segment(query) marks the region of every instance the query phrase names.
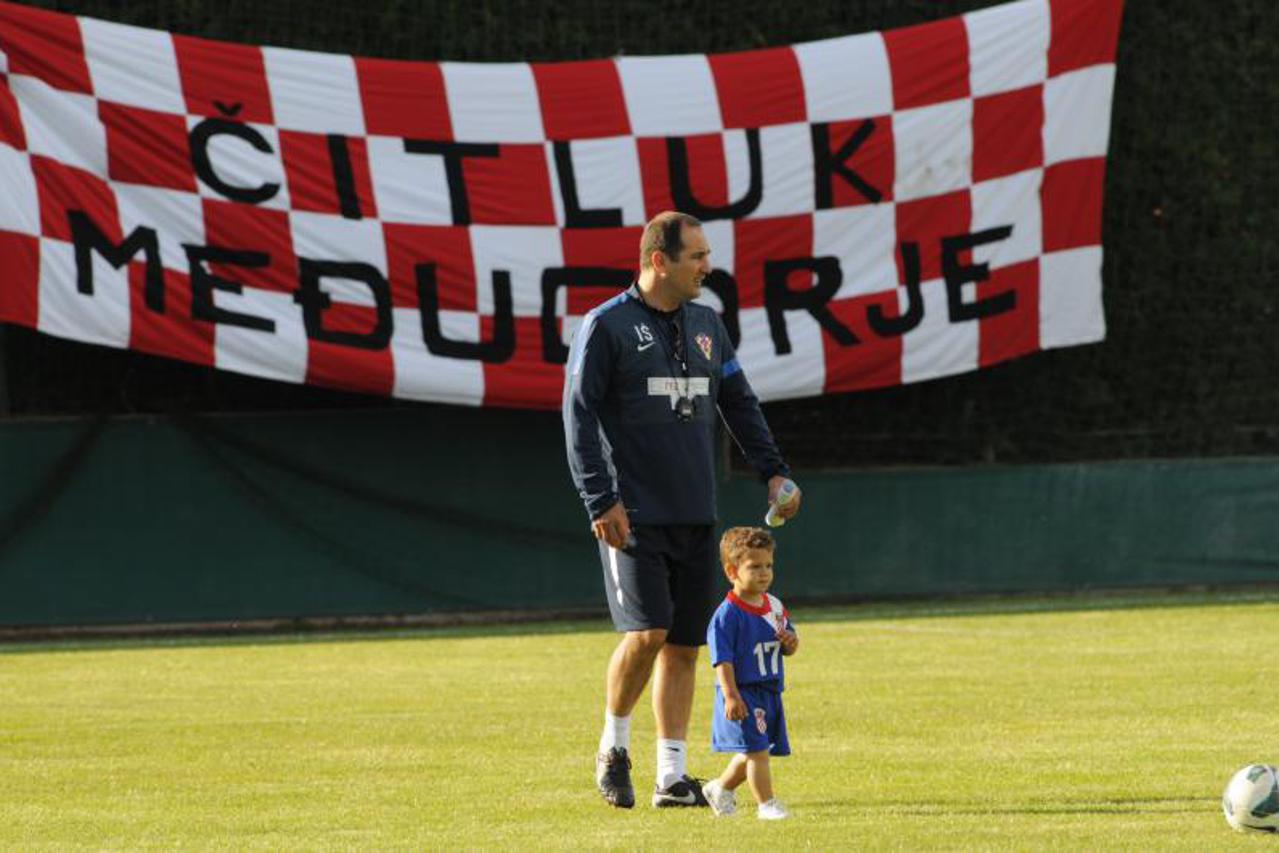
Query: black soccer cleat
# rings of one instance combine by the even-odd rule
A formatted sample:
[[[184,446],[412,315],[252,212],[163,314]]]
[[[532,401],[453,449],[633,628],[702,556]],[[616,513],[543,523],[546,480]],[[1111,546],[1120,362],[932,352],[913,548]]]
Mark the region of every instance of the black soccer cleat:
[[[613,747],[606,753],[596,754],[596,776],[598,789],[605,800],[612,805],[619,808],[633,808],[635,801],[634,789],[630,777],[631,762],[625,748]]]
[[[659,808],[682,807],[709,807],[708,802],[702,791],[703,780],[699,780],[685,774],[682,778],[665,788],[656,787],[652,799],[652,806]]]

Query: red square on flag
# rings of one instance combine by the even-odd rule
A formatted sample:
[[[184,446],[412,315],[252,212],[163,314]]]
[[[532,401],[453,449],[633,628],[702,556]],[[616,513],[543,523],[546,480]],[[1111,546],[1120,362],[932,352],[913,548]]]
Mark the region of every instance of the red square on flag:
[[[973,134],[973,180],[977,182],[1005,176],[1043,165],[1043,149],[1042,138],[1044,119],[1042,85],[974,99],[972,130]]]
[[[499,157],[466,157],[463,162],[464,181],[468,195],[472,224],[555,225],[555,212],[545,148],[541,145],[511,144],[500,146]]]
[[[848,169],[871,189],[881,195],[877,200],[865,189],[836,170],[830,175],[831,206],[836,208],[892,201],[895,178],[895,151],[891,115],[845,122],[833,122],[828,125],[828,148],[832,158],[839,160],[837,156],[843,147],[853,141],[854,136],[861,134],[862,140],[846,160],[840,160],[836,165]]]
[[[797,58],[790,47],[712,55],[707,57],[715,80],[723,125],[727,128],[752,128],[806,121],[804,88]]]
[[[564,369],[562,365],[547,363],[543,358],[543,342],[540,318],[516,317],[515,321],[516,349],[511,359],[503,364],[484,363],[484,406],[551,409],[557,406],[561,398],[564,380]],[[492,340],[494,322],[492,317],[484,316],[481,320],[481,340]],[[562,336],[563,321],[556,320],[555,333]]]
[[[1006,293],[1014,293],[1015,303],[1011,310],[980,319],[980,344],[979,365],[983,367],[1039,350],[1039,264],[1036,259],[991,271],[991,278],[977,284],[976,297],[981,302]]]
[[[331,344],[321,340],[311,340],[307,347],[307,385],[323,385],[345,391],[389,396],[395,385],[395,363],[390,349],[361,349],[341,344]],[[335,302],[332,307],[325,309],[324,318],[325,329],[331,331],[351,331],[355,333],[367,333],[373,329],[375,309],[364,306],[352,306]]]
[[[733,274],[737,282],[740,310],[765,306],[766,271],[767,262],[778,262],[811,256],[813,248],[813,234],[812,217],[808,215],[755,219],[734,221],[734,246],[735,252]],[[784,284],[789,291],[802,291],[814,285],[812,273],[795,271],[788,276]]]
[[[10,89],[4,75],[0,75],[0,144],[5,144],[19,150],[24,150],[26,146],[25,134],[17,101]]]
[[[686,155],[687,171],[682,180],[695,200],[702,205],[710,207],[722,207],[728,204],[728,172],[721,133],[682,137]],[[637,138],[646,214],[650,218],[663,211],[680,209],[673,197],[668,140],[661,138]]]
[[[1114,62],[1121,21],[1122,0],[1070,0],[1070,2],[1051,2],[1051,42],[1048,53],[1048,72],[1050,77],[1088,66]]]
[[[53,88],[82,93],[92,93],[92,85],[78,22],[74,17],[3,1],[0,5],[0,50],[6,55],[9,74],[29,75],[40,79]]]
[[[894,256],[898,266],[899,284],[907,281],[900,243],[914,243],[918,248],[920,263],[920,282],[932,280],[942,277],[942,257],[941,242],[943,238],[960,236],[969,233],[971,222],[971,201],[969,191],[964,190],[923,199],[897,203],[896,208],[896,227],[898,246]],[[969,263],[971,251],[961,252],[958,261]]]
[[[842,346],[827,333],[822,335],[826,374],[824,392],[831,393],[867,389],[900,384],[902,380],[902,339],[900,335],[881,336],[871,327],[867,312],[877,309],[885,318],[899,317],[898,292],[895,290],[827,303],[827,307],[838,321],[853,332],[860,342],[850,346]]]
[[[375,218],[376,212],[366,139],[324,135],[282,130],[279,134],[281,151],[287,177],[291,206],[294,210],[347,215],[351,218]]]
[[[40,249],[39,239],[32,236],[0,230],[0,257],[6,258],[4,283],[0,288],[0,321],[36,328],[38,324],[38,309]]]
[[[274,123],[270,94],[262,52],[258,46],[215,41],[174,34],[173,41],[187,111],[195,115],[266,124]]]
[[[105,129],[110,177],[118,181],[196,193],[197,185],[192,165],[185,118],[181,116],[99,101],[98,110]]]
[[[41,233],[45,237],[71,242],[72,237],[69,215],[72,211],[85,214],[102,234],[118,246],[123,240],[115,195],[107,182],[88,172],[38,155],[32,155],[31,162],[36,181],[40,207]]]
[[[1047,252],[1101,244],[1101,218],[1105,168],[1105,161],[1101,158],[1089,158],[1058,163],[1046,168],[1041,189],[1043,250]]]
[[[364,112],[366,132],[370,135],[388,136],[435,141],[450,141],[453,137],[447,97],[442,72],[437,64],[356,57],[355,64]]]
[[[891,71],[895,110],[902,110],[966,97],[970,94],[967,32],[962,18],[955,17],[925,24],[883,32]]]
[[[468,228],[456,226],[432,226],[390,223],[383,223],[383,233],[386,246],[393,307],[399,308],[418,308],[420,304],[416,266],[426,264],[434,265],[438,307],[442,310],[474,312],[477,308],[476,275]],[[485,280],[480,286],[491,287],[491,282]]]
[[[164,313],[158,313],[145,305],[146,265],[139,263],[130,263],[128,271],[130,290],[130,348],[156,355],[210,366],[214,365],[214,323],[191,320],[192,298],[190,276],[164,268],[165,292]]]
[[[567,63],[535,63],[531,65],[537,87],[546,139],[567,141],[578,139],[630,135],[630,126],[623,92],[615,64],[610,59]]]
[[[262,266],[208,263],[209,271],[222,278],[247,286],[275,292],[293,293],[299,286],[298,264],[294,252],[288,214],[282,211],[206,198],[203,203],[206,239],[209,246],[226,250],[263,253],[267,256],[267,264]]]
[[[373,350],[313,339],[308,341],[308,362],[306,382],[349,391],[389,396],[394,388],[394,363],[390,347]],[[341,332],[359,335],[369,334],[377,328],[377,310],[371,306],[357,305],[335,301],[322,312],[321,325],[326,332]]]
[[[564,262],[566,267],[610,269],[626,273],[633,279],[638,268],[639,243],[644,229],[636,226],[604,229],[565,229],[561,232]],[[603,285],[567,288],[567,315],[582,316],[598,305],[616,296],[625,288]]]

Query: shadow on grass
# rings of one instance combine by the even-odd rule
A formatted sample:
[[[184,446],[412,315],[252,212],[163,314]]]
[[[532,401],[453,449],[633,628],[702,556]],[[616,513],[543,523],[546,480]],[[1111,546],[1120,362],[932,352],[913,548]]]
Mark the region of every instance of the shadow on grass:
[[[845,809],[863,813],[906,813],[920,817],[1020,815],[1159,814],[1193,813],[1209,811],[1220,807],[1217,798],[1192,797],[1153,797],[1149,798],[1110,798],[1103,800],[1068,801],[1049,804],[1028,804],[1016,806],[980,806],[969,803],[950,804],[909,801],[858,804],[843,800],[805,800],[805,808],[822,807]]]
[[[257,622],[185,623],[146,625],[0,628],[0,655],[37,653],[195,647],[386,641],[614,632],[603,607],[560,611],[525,611],[299,619],[263,620]],[[846,598],[801,598],[787,602],[799,623],[901,620],[1119,610],[1249,605],[1279,603],[1279,583],[1215,588],[1101,589],[1052,594],[1042,592],[990,594],[922,599],[861,600]]]

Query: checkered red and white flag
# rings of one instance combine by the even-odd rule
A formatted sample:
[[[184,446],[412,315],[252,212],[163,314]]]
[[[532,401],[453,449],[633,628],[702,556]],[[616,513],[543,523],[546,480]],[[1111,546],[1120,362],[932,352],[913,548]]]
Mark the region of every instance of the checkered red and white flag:
[[[132,349],[262,377],[450,403],[553,408],[559,404],[567,342],[587,310],[632,280],[642,223],[662,209],[682,209],[703,219],[716,267],[703,298],[721,310],[752,384],[766,400],[914,382],[969,371],[1038,350],[1103,339],[1101,206],[1121,0],[1024,0],[921,26],[736,54],[633,57],[561,64],[400,62],[211,41],[0,3],[0,319],[70,339]]]

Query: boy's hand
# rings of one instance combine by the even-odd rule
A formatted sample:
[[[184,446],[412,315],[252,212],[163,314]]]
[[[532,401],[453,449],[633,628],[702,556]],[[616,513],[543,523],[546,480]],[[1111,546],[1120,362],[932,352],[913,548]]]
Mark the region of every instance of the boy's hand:
[[[725,718],[730,721],[737,721],[745,719],[748,715],[748,708],[739,693],[725,697]]]
[[[776,635],[781,645],[781,649],[783,654],[788,656],[794,654],[797,650],[799,642],[799,638],[795,632],[784,628],[778,630]]]

